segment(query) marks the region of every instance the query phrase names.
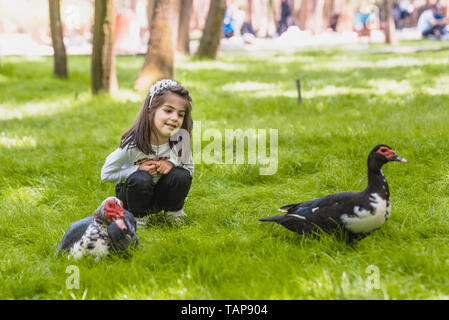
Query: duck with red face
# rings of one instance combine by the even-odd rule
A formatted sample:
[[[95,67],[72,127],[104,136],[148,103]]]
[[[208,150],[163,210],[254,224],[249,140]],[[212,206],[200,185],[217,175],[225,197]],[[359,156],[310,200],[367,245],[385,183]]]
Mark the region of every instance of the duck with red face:
[[[73,224],[60,243],[58,250],[64,250],[69,252],[69,256],[78,259],[86,255],[94,255],[97,261],[103,257],[109,254],[111,249],[126,250],[131,242],[137,244],[138,240],[135,234],[136,226],[136,222],[132,214],[123,209],[123,205],[122,201],[115,197],[110,197],[105,200],[102,203],[95,211],[92,217],[86,218]]]
[[[269,217],[258,219],[262,221],[276,222],[290,230],[302,234],[309,234],[324,231],[330,233],[339,230],[343,230],[349,242],[363,238],[383,226],[390,216],[391,206],[389,188],[381,169],[384,164],[394,161],[407,163],[407,160],[399,156],[389,146],[381,144],[373,148],[368,157],[368,185],[362,192],[342,192],[321,197],[317,199],[284,206],[279,209],[287,214],[279,216]]]
[[[103,220],[108,226],[112,222],[114,222],[120,230],[126,230],[126,225],[124,221],[123,204],[118,198],[114,197],[109,197],[111,198],[106,199],[100,208],[104,207],[104,216],[107,218]],[[99,211],[99,217],[97,217],[97,221],[101,221],[102,214],[101,210],[96,210]]]
[[[393,150],[393,149],[385,145],[379,145],[374,148],[370,154],[369,160],[373,153],[379,154],[382,157],[379,157],[379,161],[383,161],[385,163],[391,161],[398,161],[406,163],[409,161],[397,155]]]

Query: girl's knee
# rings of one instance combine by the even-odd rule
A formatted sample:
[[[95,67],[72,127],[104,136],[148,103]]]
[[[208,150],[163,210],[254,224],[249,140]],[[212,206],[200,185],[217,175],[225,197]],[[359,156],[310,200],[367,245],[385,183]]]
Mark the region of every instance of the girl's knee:
[[[144,190],[152,189],[153,187],[153,180],[151,175],[146,171],[138,170],[130,175],[127,179],[126,182],[127,187],[143,189]]]
[[[175,167],[171,169],[168,175],[169,175],[171,179],[181,183],[190,184],[192,179],[192,178],[188,170],[185,169],[180,167]]]

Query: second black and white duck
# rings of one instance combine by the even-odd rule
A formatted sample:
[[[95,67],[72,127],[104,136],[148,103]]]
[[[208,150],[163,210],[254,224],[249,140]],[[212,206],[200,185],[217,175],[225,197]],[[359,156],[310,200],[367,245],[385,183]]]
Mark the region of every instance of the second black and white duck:
[[[407,160],[399,156],[387,145],[377,145],[370,153],[368,157],[368,186],[362,192],[343,192],[324,196],[314,200],[283,206],[279,210],[287,213],[280,216],[269,217],[258,219],[262,221],[276,222],[290,230],[302,234],[309,234],[321,230],[328,233],[340,229],[346,233],[348,242],[363,238],[383,226],[390,216],[391,206],[389,188],[386,179],[381,170],[383,165],[391,161],[408,162]]]
[[[69,257],[72,257],[77,260],[85,255],[93,255],[98,260],[109,254],[111,249],[121,253],[126,253],[128,248],[138,246],[138,238],[136,234],[136,221],[132,214],[123,208],[123,203],[117,197],[108,197],[95,211],[93,216],[82,219],[73,224],[65,234],[58,247],[58,253],[64,251],[69,253]]]

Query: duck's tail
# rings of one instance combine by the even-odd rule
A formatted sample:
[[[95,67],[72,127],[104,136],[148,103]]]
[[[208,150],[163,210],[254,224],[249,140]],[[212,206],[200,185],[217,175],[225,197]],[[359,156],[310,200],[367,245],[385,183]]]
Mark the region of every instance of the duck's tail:
[[[286,216],[284,215],[279,215],[281,216],[276,216],[260,218],[259,221],[260,221],[277,222],[278,223]]]
[[[284,215],[268,217],[263,218],[259,219],[259,221],[266,222],[275,222],[294,232],[301,234],[307,229],[307,225],[306,218],[302,216],[295,214],[284,214]]]

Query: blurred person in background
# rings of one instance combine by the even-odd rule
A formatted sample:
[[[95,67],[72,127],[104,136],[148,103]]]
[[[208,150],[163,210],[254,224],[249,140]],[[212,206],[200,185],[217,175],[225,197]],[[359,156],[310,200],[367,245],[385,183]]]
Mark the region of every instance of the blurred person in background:
[[[290,5],[287,0],[282,0],[281,7],[281,19],[280,19],[277,31],[277,34],[280,35],[284,32],[286,31],[289,26],[288,20],[292,12],[291,13],[291,9]]]
[[[444,15],[443,10],[443,6],[438,3],[433,5],[428,9],[423,12],[420,16],[418,20],[417,28],[421,34],[429,39],[449,40],[449,32],[446,28],[447,23],[447,19]]]

